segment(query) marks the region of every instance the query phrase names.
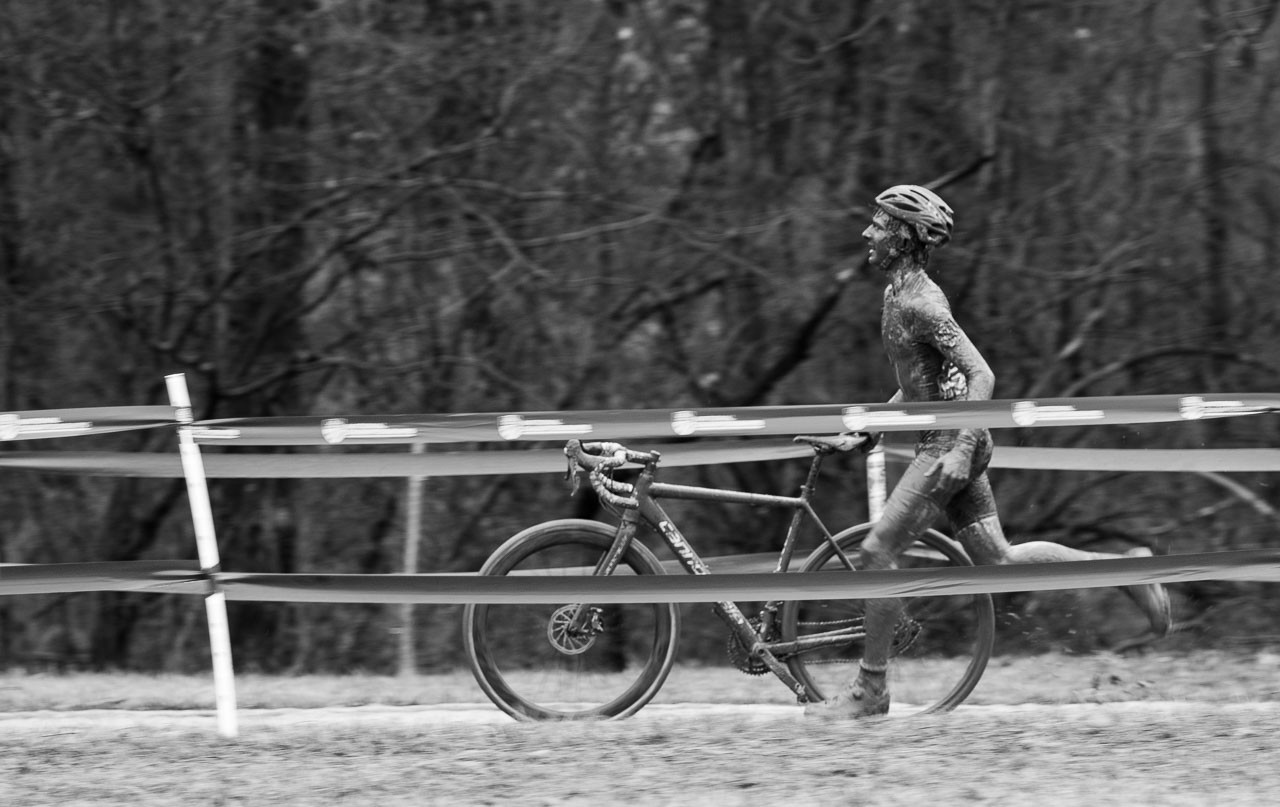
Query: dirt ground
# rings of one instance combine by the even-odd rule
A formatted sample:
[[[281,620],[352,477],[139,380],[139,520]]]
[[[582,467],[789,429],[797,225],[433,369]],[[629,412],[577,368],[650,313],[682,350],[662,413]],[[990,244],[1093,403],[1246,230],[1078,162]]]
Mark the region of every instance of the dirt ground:
[[[307,719],[256,724],[246,715],[246,732],[236,742],[217,738],[208,713],[203,725],[154,719],[125,728],[109,724],[0,726],[0,804],[22,807],[85,805],[424,805],[694,804],[751,805],[774,803],[889,805],[944,804],[1141,805],[1262,804],[1280,792],[1280,773],[1274,765],[1280,710],[1276,704],[1141,703],[965,707],[952,714],[836,724],[805,722],[798,709],[744,708],[729,714],[686,709],[612,723],[552,724],[436,722],[421,712],[422,722],[351,720],[342,709],[313,709]]]
[[[212,708],[186,705],[188,686],[208,687],[208,680],[34,676],[0,676],[0,805],[35,807],[77,805],[437,805],[718,804],[914,805],[921,804],[1145,805],[1262,804],[1280,792],[1280,771],[1274,764],[1280,719],[1274,655],[1247,656],[1038,658],[994,664],[971,704],[947,715],[899,716],[858,723],[814,723],[784,698],[759,696],[776,690],[766,682],[713,670],[677,669],[666,696],[626,721],[565,724],[519,724],[500,714],[460,678],[447,684],[428,678],[396,688],[394,680],[246,678],[239,739],[219,738]]]

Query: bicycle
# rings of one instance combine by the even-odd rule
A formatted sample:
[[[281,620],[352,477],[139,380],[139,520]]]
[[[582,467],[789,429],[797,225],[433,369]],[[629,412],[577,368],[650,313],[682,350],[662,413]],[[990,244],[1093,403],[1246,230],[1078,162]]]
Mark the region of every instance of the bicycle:
[[[619,605],[568,603],[558,606],[470,604],[464,608],[464,642],[470,666],[482,690],[504,712],[522,721],[621,718],[634,714],[655,696],[671,672],[679,641],[682,614],[674,603]],[[600,501],[621,520],[616,527],[585,519],[559,519],[532,526],[510,538],[485,561],[479,574],[664,575],[664,565],[636,536],[642,523],[655,531],[672,551],[679,567],[690,574],[710,574],[710,569],[656,500],[665,498],[793,509],[774,572],[789,574],[802,523],[816,524],[823,539],[799,567],[800,572],[847,570],[854,572],[858,547],[872,529],[868,522],[831,534],[810,504],[824,457],[847,448],[834,437],[798,436],[814,450],[807,479],[795,497],[657,482],[660,452],[633,450],[616,443],[568,441],[565,450],[575,491],[584,472]],[[864,636],[861,599],[830,601],[769,601],[751,618],[735,602],[717,602],[713,608],[730,629],[729,655],[739,669],[754,676],[772,672],[802,703],[823,700],[852,674],[847,664],[859,661]],[[989,594],[911,598],[894,632],[892,674],[896,705],[916,703],[927,713],[951,710],[970,694],[984,672],[994,642],[994,608]],[[971,560],[955,541],[931,529],[899,559],[899,567],[972,566]],[[627,464],[642,466],[633,483],[615,480],[614,471]]]

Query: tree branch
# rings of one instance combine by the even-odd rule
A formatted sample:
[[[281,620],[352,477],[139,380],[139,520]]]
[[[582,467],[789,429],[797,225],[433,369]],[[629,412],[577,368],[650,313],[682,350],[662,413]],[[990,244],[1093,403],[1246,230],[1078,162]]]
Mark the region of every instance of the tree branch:
[[[1264,371],[1270,377],[1274,377],[1280,369],[1264,361],[1233,351],[1221,349],[1177,346],[1171,346],[1137,353],[1111,362],[1068,385],[1059,393],[1059,397],[1076,397],[1081,395],[1087,388],[1109,376],[1117,374],[1129,368],[1149,361],[1176,356],[1195,356],[1233,362]]]

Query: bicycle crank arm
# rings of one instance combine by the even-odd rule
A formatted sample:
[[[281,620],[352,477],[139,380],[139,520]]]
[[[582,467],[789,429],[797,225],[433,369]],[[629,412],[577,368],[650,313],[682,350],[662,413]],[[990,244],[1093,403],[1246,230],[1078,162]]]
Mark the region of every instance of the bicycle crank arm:
[[[757,658],[790,690],[796,695],[799,702],[803,703],[808,702],[808,692],[802,683],[792,675],[789,669],[770,650],[768,644],[761,639],[755,628],[733,602],[721,602],[715,604],[715,610],[736,634],[743,647],[750,648],[750,655]]]
[[[780,681],[796,695],[798,702],[803,703],[809,702],[808,691],[801,682],[792,675],[790,671],[770,650],[767,644],[757,640],[751,647],[752,655],[759,658]]]

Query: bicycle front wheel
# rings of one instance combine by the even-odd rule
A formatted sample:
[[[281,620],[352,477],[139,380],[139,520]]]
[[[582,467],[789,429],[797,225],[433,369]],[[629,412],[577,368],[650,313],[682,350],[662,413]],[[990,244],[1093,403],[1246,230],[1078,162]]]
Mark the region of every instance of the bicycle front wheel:
[[[896,705],[923,712],[947,711],[956,707],[973,691],[985,669],[994,643],[995,619],[991,597],[986,594],[903,598],[904,611],[896,627],[889,673],[890,690]],[[780,632],[784,644],[797,643],[786,659],[789,669],[808,689],[811,700],[822,700],[835,694],[856,675],[865,636],[863,622],[865,599],[786,602],[782,608]],[[899,568],[919,569],[974,565],[957,543],[930,529],[898,559]],[[834,536],[843,553],[856,563],[861,545],[870,532],[871,524],[861,524]],[[801,571],[833,571],[845,569],[830,544],[822,544],[806,561]]]
[[[471,668],[482,689],[499,708],[520,720],[551,720],[615,718],[631,715],[654,697],[671,670],[678,642],[680,613],[676,604],[594,604],[568,602],[554,605],[468,604],[464,610],[464,643]],[[512,537],[489,558],[479,573],[491,575],[592,575],[596,563],[612,545],[616,529],[590,520],[567,519],[538,524]],[[615,575],[662,574],[657,557],[639,542],[633,540]]]

